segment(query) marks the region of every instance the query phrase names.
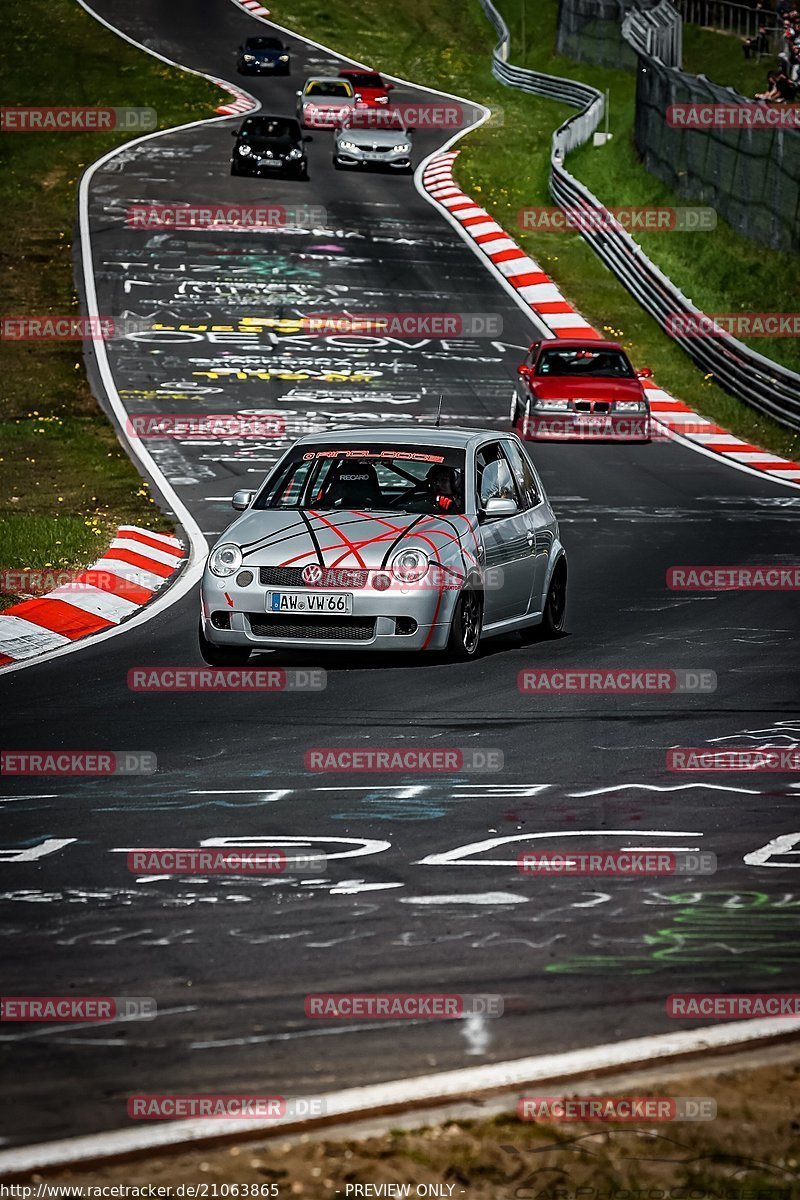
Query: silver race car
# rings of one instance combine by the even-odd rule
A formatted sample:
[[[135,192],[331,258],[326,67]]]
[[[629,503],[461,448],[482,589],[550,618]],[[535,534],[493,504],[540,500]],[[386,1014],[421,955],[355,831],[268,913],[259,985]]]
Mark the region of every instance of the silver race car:
[[[567,564],[556,520],[539,477],[517,436],[493,431],[447,430],[384,426],[380,429],[334,430],[301,438],[278,462],[258,492],[238,491],[231,502],[242,514],[226,530],[208,558],[201,588],[200,648],[204,659],[211,664],[237,664],[259,649],[447,650],[454,659],[474,659],[484,637],[540,626],[551,637],[562,631],[566,604]]]
[[[332,161],[335,169],[349,168],[390,168],[397,172],[408,174],[412,172],[413,129],[407,128],[397,110],[371,108],[356,109],[344,115],[339,127],[335,132]]]

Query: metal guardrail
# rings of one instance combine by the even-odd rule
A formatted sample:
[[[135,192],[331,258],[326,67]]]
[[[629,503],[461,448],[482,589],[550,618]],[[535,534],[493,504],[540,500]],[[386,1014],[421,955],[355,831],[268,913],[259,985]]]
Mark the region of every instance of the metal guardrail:
[[[757,10],[754,5],[744,5],[728,0],[674,0],[685,22],[703,27],[731,33],[743,38],[756,36],[760,24],[776,30],[782,24],[771,10]]]
[[[612,219],[600,201],[565,168],[566,154],[588,141],[603,119],[605,103],[602,93],[586,84],[509,64],[510,35],[506,22],[490,0],[480,0],[483,10],[500,37],[492,55],[492,75],[505,85],[562,102],[580,111],[557,128],[552,136],[550,186],[552,197],[563,208],[591,208],[604,214],[601,229],[580,227],[579,232],[632,295],[705,373],[711,374],[722,387],[787,428],[800,431],[800,375],[754,351],[732,337],[679,337],[667,328],[668,317],[687,316],[703,322],[704,314],[655,266],[630,235]]]
[[[622,35],[640,57],[657,57],[667,66],[682,69],[682,33],[683,23],[677,9],[665,0],[650,11],[644,11],[638,8],[632,8],[625,16],[622,22]]]

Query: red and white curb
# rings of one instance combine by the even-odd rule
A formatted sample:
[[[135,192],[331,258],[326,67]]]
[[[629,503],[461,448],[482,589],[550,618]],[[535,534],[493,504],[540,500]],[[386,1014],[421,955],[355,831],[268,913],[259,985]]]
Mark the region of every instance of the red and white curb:
[[[250,14],[256,16],[269,16],[269,10],[259,3],[258,0],[234,0],[238,7],[242,8]]]
[[[215,77],[212,81],[222,89],[230,93],[234,98],[231,102],[220,105],[214,110],[218,113],[225,115],[236,115],[254,111],[260,108],[260,102],[254,97],[230,82]]]
[[[595,330],[564,296],[550,277],[517,244],[486,210],[477,204],[454,183],[452,170],[459,151],[445,151],[429,159],[422,174],[422,185],[429,196],[455,220],[486,258],[538,318],[558,337],[583,337],[600,339],[604,336]],[[783,482],[800,483],[800,464],[765,451],[734,436],[672,396],[650,380],[644,380],[653,418],[671,434],[686,440],[705,453],[722,456],[739,466],[765,474]]]
[[[149,602],[181,566],[185,551],[180,541],[172,535],[158,533],[132,526],[121,526],[104,555],[69,583],[61,586],[41,597],[23,601],[0,612],[0,667],[30,659],[120,624]]]

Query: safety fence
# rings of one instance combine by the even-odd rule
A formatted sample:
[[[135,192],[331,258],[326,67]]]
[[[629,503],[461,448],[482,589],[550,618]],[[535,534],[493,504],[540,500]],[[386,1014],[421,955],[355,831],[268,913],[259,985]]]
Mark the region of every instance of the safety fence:
[[[695,326],[705,320],[703,313],[649,259],[631,236],[615,222],[597,197],[568,171],[564,163],[568,153],[589,140],[600,124],[604,113],[604,97],[598,90],[586,84],[509,64],[510,34],[504,19],[490,0],[481,0],[482,7],[500,38],[493,51],[492,74],[504,85],[559,101],[577,109],[578,113],[559,126],[553,134],[551,148],[550,192],[562,209],[585,208],[602,211],[603,221],[596,223],[581,222],[579,231],[602,260],[644,308],[706,374],[712,375],[719,385],[788,428],[800,431],[800,376],[727,335],[697,337],[680,335],[675,317],[690,317]]]

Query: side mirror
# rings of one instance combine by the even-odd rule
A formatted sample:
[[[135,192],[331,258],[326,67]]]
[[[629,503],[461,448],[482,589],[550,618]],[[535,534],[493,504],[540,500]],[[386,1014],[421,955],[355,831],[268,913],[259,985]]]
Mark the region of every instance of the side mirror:
[[[486,503],[484,509],[485,514],[487,518],[508,516],[516,514],[519,510],[516,501],[512,498],[492,497]]]
[[[636,371],[637,377],[641,379],[647,379],[652,378],[653,374],[652,369],[648,367],[644,367]]]
[[[296,93],[295,93],[298,98],[302,96],[302,92],[298,90]]]
[[[313,141],[313,139],[312,135],[307,134],[302,137],[302,141],[307,143]]]
[[[394,84],[390,82],[386,82],[384,85],[385,90],[388,92],[392,90],[394,90],[395,85]]]
[[[518,375],[526,377],[530,375],[532,369],[528,364],[523,363],[518,366],[517,371]]]
[[[407,135],[411,135],[416,132],[416,128],[414,127],[409,127],[405,130]]]
[[[238,511],[243,511],[247,509],[252,502],[255,496],[255,491],[249,490],[237,490],[234,494],[231,500],[231,504],[232,508]]]
[[[234,129],[230,131],[230,136],[234,138],[238,137],[238,131]]]

